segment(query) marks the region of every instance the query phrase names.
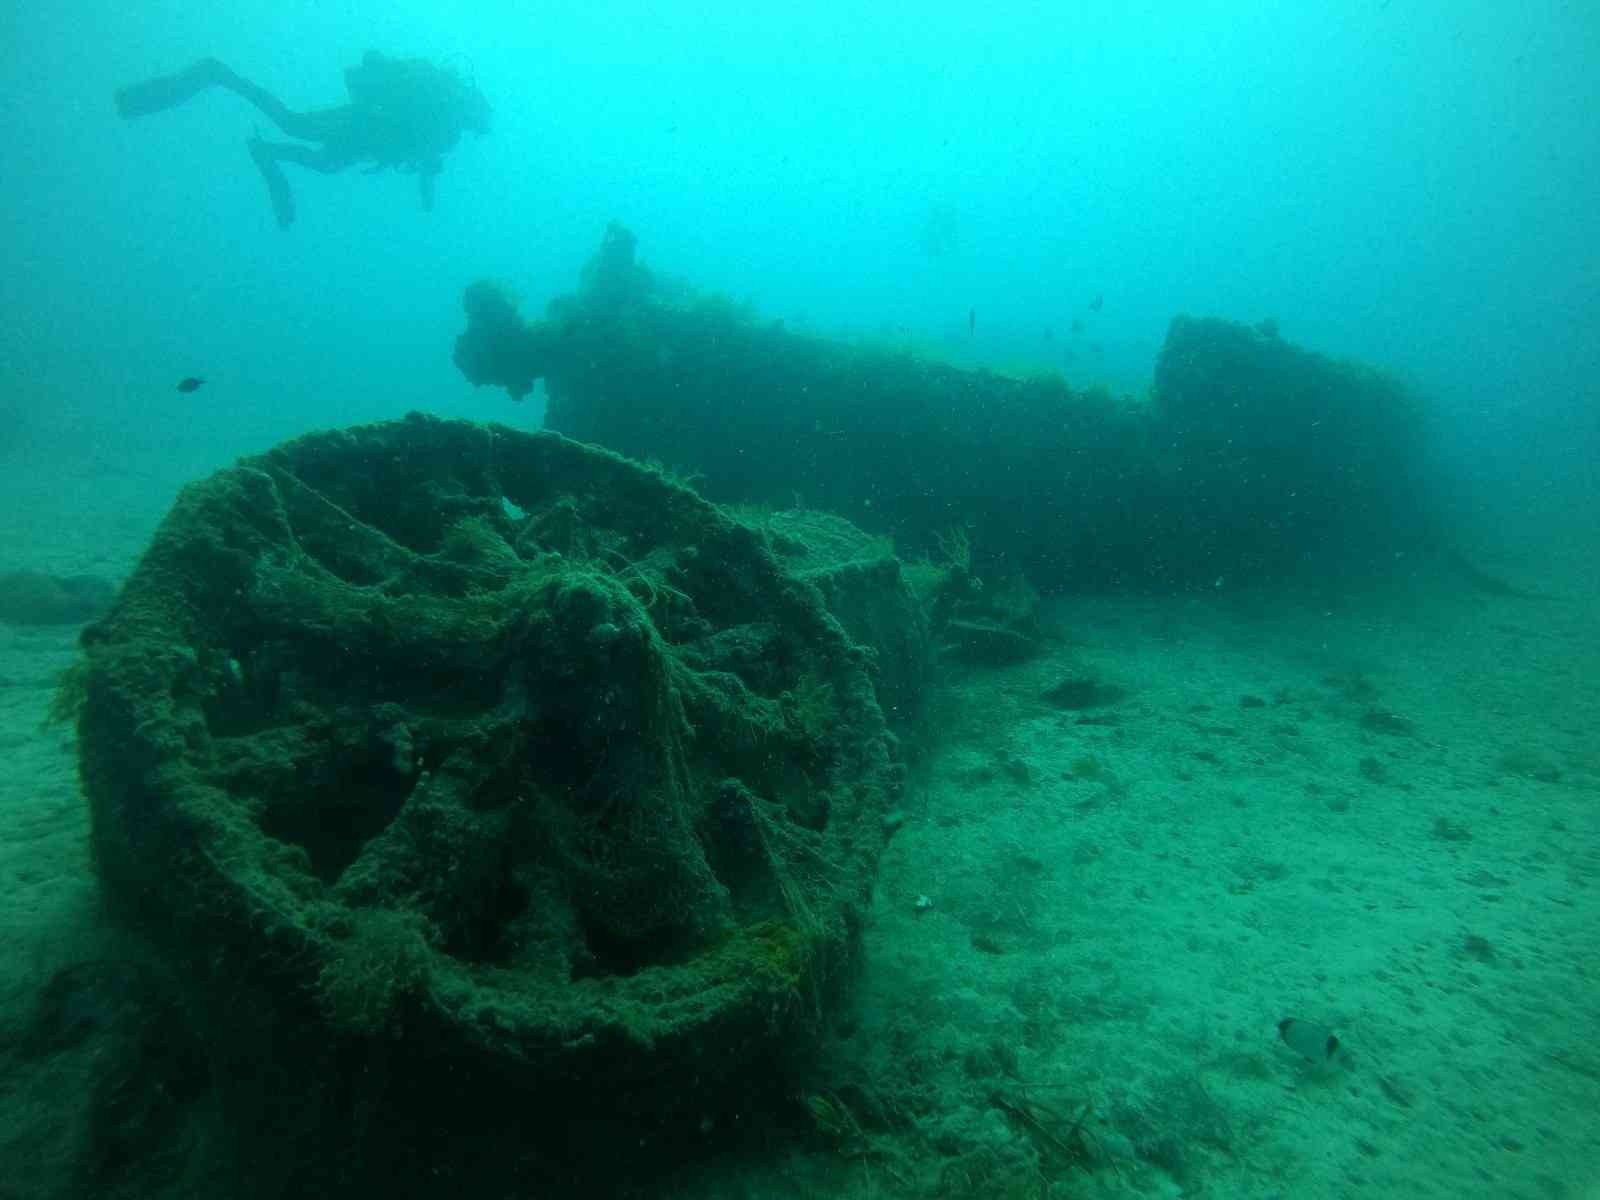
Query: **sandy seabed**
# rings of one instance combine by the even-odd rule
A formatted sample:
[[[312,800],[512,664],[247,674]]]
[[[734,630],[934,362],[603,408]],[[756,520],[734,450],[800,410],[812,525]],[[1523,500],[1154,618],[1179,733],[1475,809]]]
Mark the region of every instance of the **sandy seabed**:
[[[1040,1173],[1038,1195],[1370,1196],[1548,1198],[1600,1196],[1600,698],[1600,587],[1587,564],[1539,583],[1548,600],[1484,595],[1437,571],[1397,569],[1393,582],[1337,594],[1287,589],[1054,601],[1048,655],[1007,671],[947,670],[933,713],[937,738],[885,857],[869,926],[858,1018],[840,1050],[860,1086],[888,1115],[828,1162],[789,1160],[762,1186],[746,1172],[742,1195],[978,1195],[1001,1163],[1040,1157],[1040,1133],[1023,1128],[1004,1104],[1025,1101],[1083,1123],[1082,1156]],[[55,970],[100,953],[103,944],[70,728],[42,726],[59,672],[73,660],[76,629],[0,627],[0,1031],[15,1034]],[[13,471],[0,498],[0,567],[125,577],[174,492],[170,481]],[[0,1158],[45,1135],[69,1140],[83,1100],[60,1089],[48,1062],[0,1091]],[[1284,1016],[1328,1026],[1342,1044],[1331,1061],[1306,1061],[1276,1038]],[[1096,683],[1088,707],[1057,707],[1044,694],[1064,679]]]

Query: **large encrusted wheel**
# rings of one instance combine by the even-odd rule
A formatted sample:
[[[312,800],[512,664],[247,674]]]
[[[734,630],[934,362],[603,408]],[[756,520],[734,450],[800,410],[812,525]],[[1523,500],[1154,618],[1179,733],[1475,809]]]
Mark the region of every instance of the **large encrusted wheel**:
[[[560,1079],[566,1104],[617,1103],[620,1085],[642,1103],[700,1105],[727,1079],[778,1056],[826,1010],[877,866],[885,806],[899,783],[865,652],[830,618],[816,589],[782,568],[764,537],[655,471],[559,436],[418,417],[302,438],[185,488],[109,615],[85,632],[79,740],[97,863],[107,888],[211,993],[258,1010],[237,1036],[293,1020],[333,1044],[407,1042],[414,1095],[437,1069],[537,1086]]]

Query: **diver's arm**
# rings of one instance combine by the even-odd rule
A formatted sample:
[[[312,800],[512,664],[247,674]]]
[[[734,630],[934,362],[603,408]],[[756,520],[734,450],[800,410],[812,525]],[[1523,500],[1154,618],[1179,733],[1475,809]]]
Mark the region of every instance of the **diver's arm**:
[[[433,212],[436,179],[442,168],[442,159],[436,156],[422,161],[418,167],[419,190],[424,211]]]

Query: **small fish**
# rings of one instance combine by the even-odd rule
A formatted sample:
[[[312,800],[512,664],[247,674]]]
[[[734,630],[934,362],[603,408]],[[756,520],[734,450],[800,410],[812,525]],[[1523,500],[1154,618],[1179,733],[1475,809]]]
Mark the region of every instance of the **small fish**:
[[[1103,303],[1103,294],[1097,293],[1089,303],[1088,308],[1092,311],[1100,311]]]
[[[182,393],[192,393],[202,386],[206,382],[203,378],[193,377],[186,377],[177,384],[177,390]]]
[[[1083,324],[1082,320],[1078,318],[1074,318],[1071,322],[1070,331],[1072,335],[1076,336],[1082,333],[1083,329]]]
[[[1277,1025],[1280,1040],[1305,1058],[1315,1061],[1323,1061],[1333,1058],[1340,1046],[1339,1040],[1330,1029],[1317,1023],[1294,1018],[1284,1018]]]
[[[975,331],[975,308],[969,310],[969,337],[973,335]]]

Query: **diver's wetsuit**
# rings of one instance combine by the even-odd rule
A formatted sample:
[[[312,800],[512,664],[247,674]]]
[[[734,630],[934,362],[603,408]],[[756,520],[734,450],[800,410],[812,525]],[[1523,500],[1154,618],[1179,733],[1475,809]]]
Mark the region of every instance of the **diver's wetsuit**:
[[[315,145],[267,141],[257,136],[247,142],[251,157],[264,176],[279,228],[288,229],[295,217],[293,196],[280,165],[285,161],[323,173],[337,173],[361,161],[373,162],[375,170],[393,166],[417,171],[423,207],[430,211],[443,153],[455,145],[464,127],[487,132],[488,108],[476,88],[460,83],[452,73],[437,72],[416,60],[393,60],[369,51],[360,66],[345,73],[355,103],[301,112],[291,110],[267,90],[240,76],[216,58],[203,59],[184,71],[124,87],[114,94],[119,114],[129,119],[177,107],[210,87],[222,87],[243,97],[287,135]],[[407,71],[433,88],[408,97],[395,92],[395,80],[404,88]],[[441,91],[436,80],[450,81]]]

